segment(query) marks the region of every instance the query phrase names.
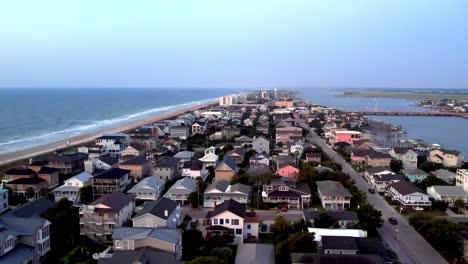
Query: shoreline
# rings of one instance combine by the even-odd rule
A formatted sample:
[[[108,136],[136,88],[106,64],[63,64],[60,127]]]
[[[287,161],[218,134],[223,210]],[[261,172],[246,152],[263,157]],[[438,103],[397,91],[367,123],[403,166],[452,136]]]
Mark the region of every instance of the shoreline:
[[[42,145],[8,153],[0,154],[0,166],[37,156],[67,148],[79,146],[92,141],[96,138],[101,136],[104,134],[112,134],[119,133],[163,120],[189,112],[208,107],[216,105],[218,101],[214,100],[209,102],[183,108],[171,112],[160,114],[140,120],[131,122],[120,126],[103,129],[93,132],[89,132],[84,134]]]
[[[397,92],[375,91],[355,91],[344,90],[340,94],[336,94],[335,97],[352,98],[379,98],[400,99],[404,99],[412,101],[418,100],[433,99],[431,100],[440,99],[449,99],[464,100],[468,100],[468,95],[466,94],[437,93],[423,93]]]

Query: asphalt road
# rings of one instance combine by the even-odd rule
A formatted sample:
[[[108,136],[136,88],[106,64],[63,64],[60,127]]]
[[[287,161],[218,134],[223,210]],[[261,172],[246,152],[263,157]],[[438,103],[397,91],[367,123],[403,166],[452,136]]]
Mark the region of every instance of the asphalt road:
[[[429,263],[439,264],[448,263],[414,228],[409,225],[407,220],[398,213],[378,194],[371,194],[367,191],[370,185],[340,156],[321,138],[311,129],[306,124],[301,123],[302,127],[310,131],[308,138],[312,143],[322,148],[325,153],[332,159],[343,167],[343,172],[347,173],[355,181],[355,185],[362,191],[367,192],[367,201],[377,209],[382,212],[382,217],[385,221],[379,232],[382,238],[399,257],[400,261],[405,264],[431,264]],[[398,221],[398,225],[392,225],[386,220],[390,217],[395,217]]]

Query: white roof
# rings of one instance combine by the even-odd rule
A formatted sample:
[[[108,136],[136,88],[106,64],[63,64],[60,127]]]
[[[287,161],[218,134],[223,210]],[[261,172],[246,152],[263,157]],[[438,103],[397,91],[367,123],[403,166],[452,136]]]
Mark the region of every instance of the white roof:
[[[73,179],[75,179],[84,183],[91,179],[92,177],[93,179],[93,175],[90,174],[86,172],[83,172],[79,174],[74,176],[69,179],[68,179],[64,182],[67,182]]]
[[[335,131],[335,134],[362,134],[361,132],[355,131]]]
[[[461,186],[432,186],[427,189],[429,190],[430,188],[434,189],[435,192],[442,196],[452,196],[459,197],[468,196],[468,195]]]
[[[317,228],[308,228],[308,232],[310,233],[314,233],[315,239],[313,240],[317,241],[321,241],[321,237],[324,236],[336,236],[357,237],[367,237],[367,231],[358,229],[337,229]]]
[[[222,116],[223,114],[222,112],[216,111],[207,111],[200,114],[203,115],[213,115]]]
[[[214,162],[218,161],[218,155],[217,155],[213,153],[208,153],[208,154],[198,160],[205,162]]]

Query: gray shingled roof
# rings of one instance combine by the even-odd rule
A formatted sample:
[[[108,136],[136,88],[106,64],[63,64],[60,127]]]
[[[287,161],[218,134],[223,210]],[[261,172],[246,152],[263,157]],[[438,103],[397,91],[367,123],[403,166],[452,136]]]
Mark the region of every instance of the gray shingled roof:
[[[169,215],[171,215],[178,206],[178,202],[174,201],[171,200],[163,197],[155,201],[151,201],[147,202],[143,205],[143,209],[138,212],[133,218],[137,218],[144,215],[149,214],[153,215],[162,219],[167,220]],[[165,217],[164,213],[166,209],[168,211],[168,215],[166,216]]]
[[[94,179],[119,179],[125,175],[126,174],[128,174],[132,171],[123,169],[117,168],[112,168],[102,173],[95,176],[94,175]]]
[[[324,196],[328,196],[349,197],[353,197],[351,193],[339,182],[335,181],[330,181],[326,180],[328,181],[320,181],[316,182],[318,190],[320,190],[320,193]]]
[[[112,237],[113,240],[135,240],[147,238],[151,238],[159,240],[164,241],[171,244],[178,244],[181,239],[181,232],[177,229],[148,228],[126,227],[118,227],[114,229]]]
[[[120,164],[123,165],[136,165],[141,166],[147,163],[146,157],[142,156],[136,156]]]
[[[242,204],[234,200],[230,199],[230,200],[225,201],[216,207],[213,211],[211,215],[213,217],[220,214],[225,212],[228,211],[240,217],[245,218],[246,214],[246,204]]]
[[[103,204],[111,208],[115,211],[117,212],[133,201],[134,197],[129,195],[127,195],[121,192],[115,192],[113,193],[104,195],[99,198],[92,203],[90,204],[93,205]]]

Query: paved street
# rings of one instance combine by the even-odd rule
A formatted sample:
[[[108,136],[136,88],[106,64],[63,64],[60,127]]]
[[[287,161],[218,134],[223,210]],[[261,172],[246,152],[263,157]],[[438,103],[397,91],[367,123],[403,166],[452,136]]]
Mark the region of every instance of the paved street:
[[[447,261],[413,228],[409,225],[407,220],[398,213],[378,194],[371,194],[367,192],[369,187],[368,183],[343,159],[321,138],[310,128],[302,122],[301,126],[310,131],[308,137],[311,142],[322,148],[325,153],[332,159],[343,167],[343,172],[347,173],[355,181],[355,185],[362,191],[367,193],[367,199],[369,203],[382,212],[382,216],[385,221],[379,232],[382,238],[399,257],[402,263],[415,264],[427,264],[432,263],[436,264],[447,263]],[[392,225],[386,220],[390,217],[395,217],[398,221],[399,225]]]

